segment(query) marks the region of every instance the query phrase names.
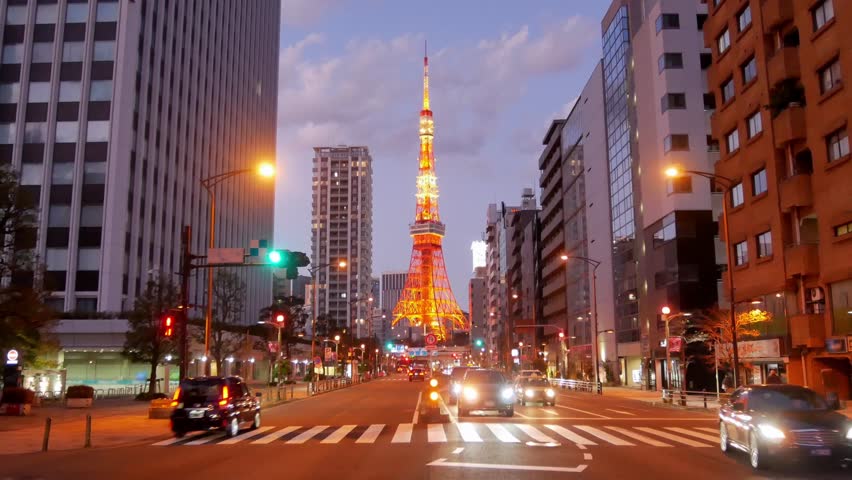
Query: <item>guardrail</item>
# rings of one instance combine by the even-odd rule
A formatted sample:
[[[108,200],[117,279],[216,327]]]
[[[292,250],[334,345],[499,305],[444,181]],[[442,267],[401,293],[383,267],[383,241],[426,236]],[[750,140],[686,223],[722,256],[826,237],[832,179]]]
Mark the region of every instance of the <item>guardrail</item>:
[[[569,379],[557,379],[555,378],[550,380],[551,385],[562,389],[566,389],[591,393],[602,394],[602,385],[599,383]]]
[[[688,391],[669,389],[662,389],[662,403],[669,404],[685,407],[704,408],[718,408],[721,404],[726,402],[730,394],[702,391]]]
[[[353,382],[352,378],[345,377],[326,379],[307,383],[307,395],[311,396],[330,391],[339,389],[366,382],[372,380],[372,376],[369,374],[362,374],[355,378]]]

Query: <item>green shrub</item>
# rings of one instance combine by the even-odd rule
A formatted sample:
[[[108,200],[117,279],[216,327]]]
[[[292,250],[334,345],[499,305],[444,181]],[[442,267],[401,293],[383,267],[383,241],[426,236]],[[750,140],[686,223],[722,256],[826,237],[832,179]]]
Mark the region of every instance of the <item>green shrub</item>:
[[[90,399],[94,397],[94,388],[90,386],[86,385],[76,385],[67,387],[66,398],[75,398]]]
[[[35,397],[35,393],[34,391],[19,387],[5,387],[2,392],[2,403],[7,404],[32,404]]]

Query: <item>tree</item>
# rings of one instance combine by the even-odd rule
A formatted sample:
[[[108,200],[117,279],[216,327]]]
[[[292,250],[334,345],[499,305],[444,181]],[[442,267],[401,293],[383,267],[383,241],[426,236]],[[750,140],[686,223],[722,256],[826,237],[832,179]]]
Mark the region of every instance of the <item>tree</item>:
[[[33,253],[36,243],[37,212],[35,198],[27,191],[19,186],[17,175],[7,166],[0,166],[0,286],[0,351],[15,349],[20,351],[24,363],[34,364],[40,351],[46,351],[51,344],[45,337],[55,319],[55,313],[44,303],[49,293],[43,287],[43,274]]]
[[[703,342],[708,346],[707,351],[712,353],[703,356],[703,360],[710,365],[714,365],[716,361],[723,365],[731,366],[733,362],[733,331],[730,324],[730,314],[728,310],[714,310],[695,319],[686,330],[685,339],[687,343]],[[738,346],[738,351],[741,365],[743,359],[749,357],[754,347],[746,343],[741,342],[761,337],[761,326],[772,320],[772,313],[758,309],[753,309],[749,311],[736,314],[735,318]]]
[[[269,322],[274,324],[276,320],[271,317],[277,313],[283,313],[286,319],[283,326],[275,325],[276,327],[281,329],[281,339],[284,350],[284,358],[290,359],[290,346],[297,343],[299,333],[304,334],[305,326],[310,314],[304,309],[304,298],[291,296],[289,297],[279,297],[274,299],[273,303],[269,306],[261,309],[259,320]]]
[[[150,367],[148,395],[153,395],[156,391],[156,370],[163,357],[174,350],[174,346],[170,340],[161,336],[160,328],[163,315],[180,303],[178,287],[166,277],[148,280],[143,294],[136,298],[133,310],[128,317],[129,327],[124,344],[123,355],[132,361],[148,363]]]
[[[225,359],[238,352],[243,342],[245,326],[239,321],[243,313],[246,294],[246,285],[234,272],[225,271],[217,274],[214,280],[213,293],[214,299],[209,342],[210,355],[215,362],[220,373]],[[197,340],[204,342],[204,333],[202,330]]]

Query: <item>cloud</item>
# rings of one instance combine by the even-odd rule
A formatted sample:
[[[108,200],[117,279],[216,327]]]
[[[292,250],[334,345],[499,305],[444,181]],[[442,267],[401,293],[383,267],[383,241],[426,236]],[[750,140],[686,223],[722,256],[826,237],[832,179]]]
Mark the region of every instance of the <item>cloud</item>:
[[[344,2],[344,0],[283,0],[282,7],[282,24],[289,26],[305,26],[313,24],[326,13]]]

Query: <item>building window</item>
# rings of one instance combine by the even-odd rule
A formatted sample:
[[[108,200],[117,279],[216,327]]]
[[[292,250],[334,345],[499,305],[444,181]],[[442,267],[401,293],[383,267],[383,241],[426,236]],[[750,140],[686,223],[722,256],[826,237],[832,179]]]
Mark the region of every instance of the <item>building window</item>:
[[[670,93],[663,96],[661,100],[661,107],[663,113],[670,109],[686,109],[686,98],[684,93]]]
[[[673,194],[692,193],[692,177],[687,175],[679,177],[667,179],[667,194]]]
[[[112,101],[112,80],[95,80],[91,82],[90,89],[90,94],[89,101]]]
[[[59,89],[59,102],[79,102],[81,98],[81,82],[77,81],[61,81]]]
[[[77,121],[57,121],[56,124],[55,139],[56,143],[73,143],[77,142],[79,126]]]
[[[747,119],[748,127],[748,138],[750,139],[762,132],[762,119],[760,110],[757,111]]]
[[[72,185],[74,176],[74,163],[54,163],[52,167],[51,184],[54,185]],[[51,207],[52,209],[57,207]]]
[[[733,77],[732,77],[722,85],[721,89],[722,97],[722,103],[724,104],[732,100],[735,94],[735,90]]]
[[[32,56],[31,63],[53,63],[53,56],[54,42],[34,42],[32,49]]]
[[[113,61],[115,56],[115,41],[95,41],[94,44],[93,61]]]
[[[849,144],[847,130],[843,128],[832,133],[826,138],[826,142],[828,150],[828,154],[829,162],[843,158],[849,155]]]
[[[746,264],[748,261],[748,249],[747,242],[743,241],[738,243],[734,245],[735,251],[735,264],[737,266]]]
[[[65,22],[68,23],[84,23],[88,20],[89,7],[88,3],[69,3],[67,6]]]
[[[683,69],[683,57],[681,53],[665,53],[659,57],[658,62],[658,68],[660,72],[666,69]]]
[[[101,0],[102,1],[98,1],[96,19],[99,22],[115,22],[118,20],[119,8],[119,2],[109,2]]]
[[[827,23],[834,18],[833,0],[824,0],[812,9],[812,14],[814,29],[815,31],[820,29]]]
[[[748,5],[737,15],[738,25],[739,31],[742,32],[751,25],[752,21],[752,16],[751,12],[750,5]]]
[[[689,136],[686,134],[673,134],[665,137],[664,142],[664,152],[675,151],[689,151]]]
[[[772,247],[772,240],[771,231],[767,231],[762,233],[757,236],[758,258],[763,258],[767,257],[772,256],[773,252]]]
[[[38,4],[36,12],[36,24],[55,24],[57,20],[58,6],[57,4]]]
[[[664,29],[680,29],[679,16],[676,14],[662,14],[657,17],[656,24],[656,32],[658,33]]]
[[[834,236],[838,237],[850,234],[852,234],[852,221],[834,227]]]
[[[42,144],[46,143],[47,137],[47,124],[43,122],[25,122],[24,143],[37,144]]]
[[[12,44],[8,45],[4,45],[2,52],[2,64],[21,64],[23,57],[23,44]]]
[[[732,207],[738,207],[744,203],[744,194],[743,187],[742,183],[738,183],[731,188],[731,199]]]
[[[87,128],[87,142],[107,142],[109,139],[109,133],[110,121],[89,121]]]
[[[67,249],[46,248],[46,264],[47,270],[61,271],[67,269],[68,251]]]
[[[740,145],[739,140],[738,131],[739,130],[735,129],[726,135],[726,140],[727,150],[728,154],[732,154],[734,152],[739,149]]]
[[[77,271],[95,271],[99,270],[100,260],[100,248],[80,248],[78,251],[78,258]]]
[[[89,185],[105,185],[105,180],[106,162],[84,162],[84,184]]]
[[[30,103],[47,103],[50,98],[50,82],[32,82],[29,84],[28,101]]]
[[[101,227],[103,222],[103,205],[84,205],[81,207],[80,220],[80,227]],[[83,270],[89,270],[88,268]]]
[[[11,5],[7,7],[6,14],[6,25],[25,25],[27,18],[27,5]]]
[[[699,31],[703,31],[705,23],[708,18],[708,14],[697,14],[696,19],[697,24],[697,28]]]
[[[75,311],[79,313],[93,313],[97,311],[97,298],[77,298]]]
[[[743,79],[743,84],[747,84],[755,79],[757,75],[757,69],[755,57],[752,56],[750,59],[741,66],[741,70]]]
[[[69,42],[67,41],[63,43],[63,47],[62,62],[82,62],[84,55],[84,42]],[[75,4],[68,4],[71,5],[77,5]]]
[[[44,165],[43,163],[23,163],[21,166],[21,170],[20,185],[40,185],[43,183]]]
[[[0,124],[0,144],[15,144],[16,128],[16,124],[10,123]]]
[[[730,34],[728,29],[725,29],[722,34],[717,37],[717,44],[718,54],[720,55],[727,51],[730,47]]]
[[[16,83],[6,83],[0,84],[0,104],[12,104],[17,103],[20,97],[20,83],[14,82]]]
[[[768,189],[766,172],[765,167],[752,175],[753,196],[757,196],[765,193]]]
[[[821,92],[824,93],[830,91],[842,83],[842,76],[839,59],[835,59],[829,64],[820,70],[819,72],[821,88]]]

